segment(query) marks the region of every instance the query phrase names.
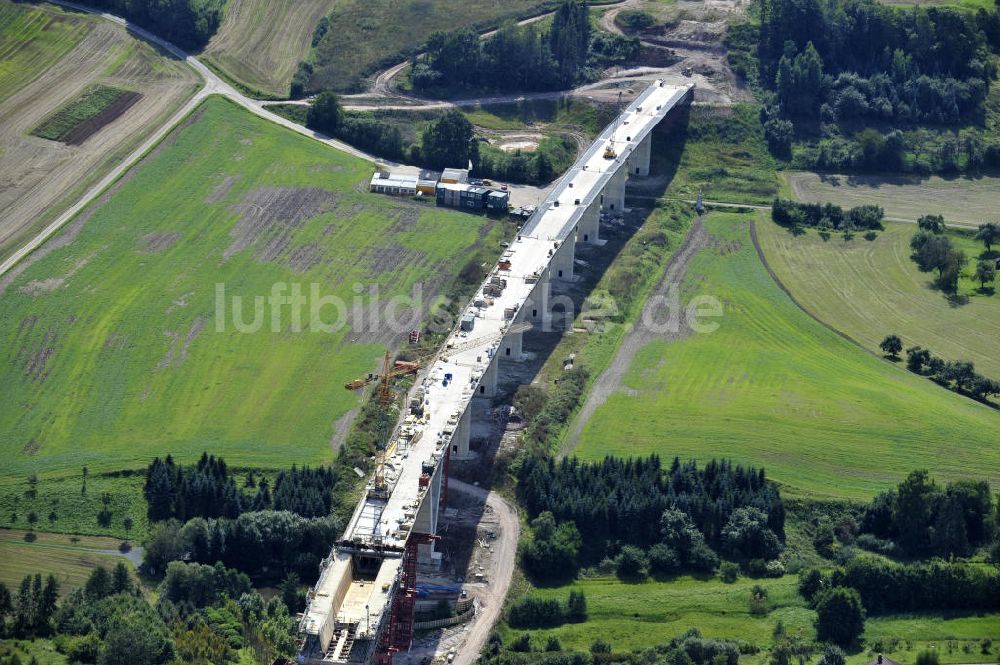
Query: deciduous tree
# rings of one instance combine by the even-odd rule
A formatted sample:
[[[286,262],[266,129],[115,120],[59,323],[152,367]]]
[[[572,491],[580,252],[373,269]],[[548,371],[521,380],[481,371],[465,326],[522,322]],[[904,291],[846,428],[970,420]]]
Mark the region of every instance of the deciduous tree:
[[[987,252],[990,252],[994,243],[1000,242],[1000,224],[991,222],[979,226],[975,239],[983,242]]]
[[[887,355],[895,359],[899,357],[899,353],[902,351],[903,345],[901,338],[893,333],[884,338],[880,345],[880,349]]]
[[[821,593],[817,599],[815,624],[818,640],[844,646],[855,643],[864,631],[865,611],[860,596],[856,590],[844,587],[834,587]]]

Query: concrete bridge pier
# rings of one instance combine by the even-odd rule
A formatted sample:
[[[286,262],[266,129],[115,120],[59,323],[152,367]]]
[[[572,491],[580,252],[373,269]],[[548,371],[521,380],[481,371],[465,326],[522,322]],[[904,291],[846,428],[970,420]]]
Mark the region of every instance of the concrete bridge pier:
[[[585,211],[577,225],[576,242],[581,243],[599,244],[599,230],[601,206],[599,201],[596,197],[594,201]]]
[[[611,177],[602,194],[602,207],[605,211],[614,212],[620,212],[624,210],[625,204],[625,186],[628,173],[627,162],[624,164],[620,164],[616,173]]]
[[[548,303],[551,297],[550,269],[544,269],[541,274],[535,287],[516,316],[515,323],[527,322],[537,326],[545,325],[546,314]]]
[[[468,459],[471,458],[470,448],[471,430],[471,405],[467,405],[460,417],[454,431],[452,441],[451,458],[458,460]],[[431,531],[427,533],[436,533],[436,531]]]
[[[629,158],[628,170],[629,174],[641,177],[649,176],[650,167],[652,132],[640,142],[635,150]]]
[[[569,237],[566,240],[560,243],[558,247],[554,248],[549,270],[549,279],[571,281],[574,275],[575,244]]]
[[[491,398],[495,397],[497,393],[498,377],[498,368],[499,360],[495,355],[491,359],[481,379],[477,393],[479,397]]]
[[[413,531],[419,533],[436,534],[438,530],[438,525],[440,513],[440,503],[444,470],[442,464],[438,466],[431,479],[427,495],[421,503],[414,520]],[[417,559],[420,565],[435,565],[439,563],[434,555],[434,543],[418,544],[417,549],[418,554]]]
[[[511,361],[518,362],[523,361],[523,333],[510,333],[505,336],[500,347],[500,358]]]

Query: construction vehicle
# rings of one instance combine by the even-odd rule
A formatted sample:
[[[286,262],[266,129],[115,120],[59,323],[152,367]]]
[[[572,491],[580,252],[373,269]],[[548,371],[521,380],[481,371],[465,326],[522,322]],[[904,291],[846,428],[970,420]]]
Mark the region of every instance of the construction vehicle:
[[[486,346],[500,340],[504,335],[524,332],[532,327],[528,322],[511,326],[508,330],[469,339],[459,342],[450,341],[443,350],[436,348],[416,349],[417,360],[392,360],[388,349],[384,356],[381,373],[370,373],[367,377],[353,380],[345,384],[345,389],[354,391],[378,381],[378,397],[381,407],[387,407],[395,397],[391,387],[395,379],[407,375],[414,374],[436,355],[440,350],[444,359],[451,354],[482,346]]]
[[[613,146],[614,137],[619,125],[619,121],[621,116],[622,102],[622,97],[623,91],[619,90],[618,94],[617,103],[619,114],[615,121],[614,129],[611,134],[611,138],[604,150],[603,155],[603,159],[617,159],[617,154]],[[632,92],[630,88],[629,92]]]

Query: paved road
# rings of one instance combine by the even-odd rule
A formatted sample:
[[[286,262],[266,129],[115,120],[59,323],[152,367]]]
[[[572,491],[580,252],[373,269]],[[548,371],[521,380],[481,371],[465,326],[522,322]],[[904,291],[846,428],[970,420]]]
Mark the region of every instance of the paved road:
[[[449,477],[448,482],[448,489],[471,495],[485,500],[499,520],[499,536],[495,543],[494,569],[489,576],[490,584],[487,591],[480,598],[482,609],[470,625],[464,644],[457,652],[453,665],[471,665],[478,657],[500,615],[508,591],[512,580],[518,539],[520,534],[520,523],[516,510],[505,500],[496,493]]]

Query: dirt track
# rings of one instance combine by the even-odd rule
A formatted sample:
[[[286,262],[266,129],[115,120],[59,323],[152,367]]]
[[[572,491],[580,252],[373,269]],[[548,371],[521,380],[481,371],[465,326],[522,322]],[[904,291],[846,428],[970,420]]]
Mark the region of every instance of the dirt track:
[[[120,26],[86,16],[73,17],[93,24],[89,33],[60,60],[41,75],[6,98],[0,105],[0,205],[4,213],[0,226],[0,255],[12,250],[48,219],[70,204],[82,188],[94,181],[169,118],[196,90],[199,77],[181,62],[164,58],[149,45],[131,36]],[[104,83],[139,93],[143,96],[116,118],[76,146],[31,136],[29,132],[47,117],[78,97],[85,88],[93,83]],[[41,5],[44,10],[54,14],[62,10]]]
[[[639,35],[651,62],[645,66],[608,69],[600,81],[564,91],[492,96],[449,100],[431,100],[400,92],[394,81],[405,69],[409,61],[399,63],[379,73],[368,92],[343,96],[344,108],[348,110],[369,110],[375,108],[402,110],[430,110],[514,102],[524,100],[547,100],[573,96],[601,102],[616,102],[619,92],[631,88],[637,91],[645,84],[659,77],[674,85],[696,84],[696,102],[727,104],[752,99],[752,92],[734,76],[728,64],[723,40],[726,24],[725,17],[743,13],[743,0],[682,0],[677,7],[667,26]],[[623,34],[613,20],[622,10],[646,8],[646,0],[621,0],[604,12],[599,21],[603,29],[616,34]],[[521,25],[537,22],[551,14],[547,13],[521,21]],[[684,76],[683,71],[689,67],[692,71],[690,76]],[[496,31],[489,31],[480,36],[485,39]],[[670,63],[665,65],[654,62],[665,59]],[[622,99],[630,99],[632,95],[627,93]],[[308,100],[294,102],[308,104]]]
[[[448,489],[485,499],[499,520],[499,536],[495,543],[496,554],[493,559],[495,568],[489,574],[490,583],[478,596],[481,609],[470,625],[463,645],[456,654],[453,665],[471,665],[477,658],[499,616],[512,580],[517,546],[520,534],[520,524],[516,510],[505,500],[494,492],[493,493],[450,477]]]
[[[680,248],[669,261],[663,276],[651,294],[635,326],[626,336],[610,365],[595,381],[582,408],[576,417],[570,434],[564,446],[564,453],[575,447],[585,425],[596,410],[613,393],[621,388],[622,379],[629,368],[636,353],[649,342],[656,340],[674,341],[688,336],[683,324],[679,331],[664,333],[650,330],[643,323],[649,321],[662,322],[667,318],[662,298],[671,286],[678,287],[683,281],[692,257],[707,244],[709,237],[699,216],[692,226]]]

